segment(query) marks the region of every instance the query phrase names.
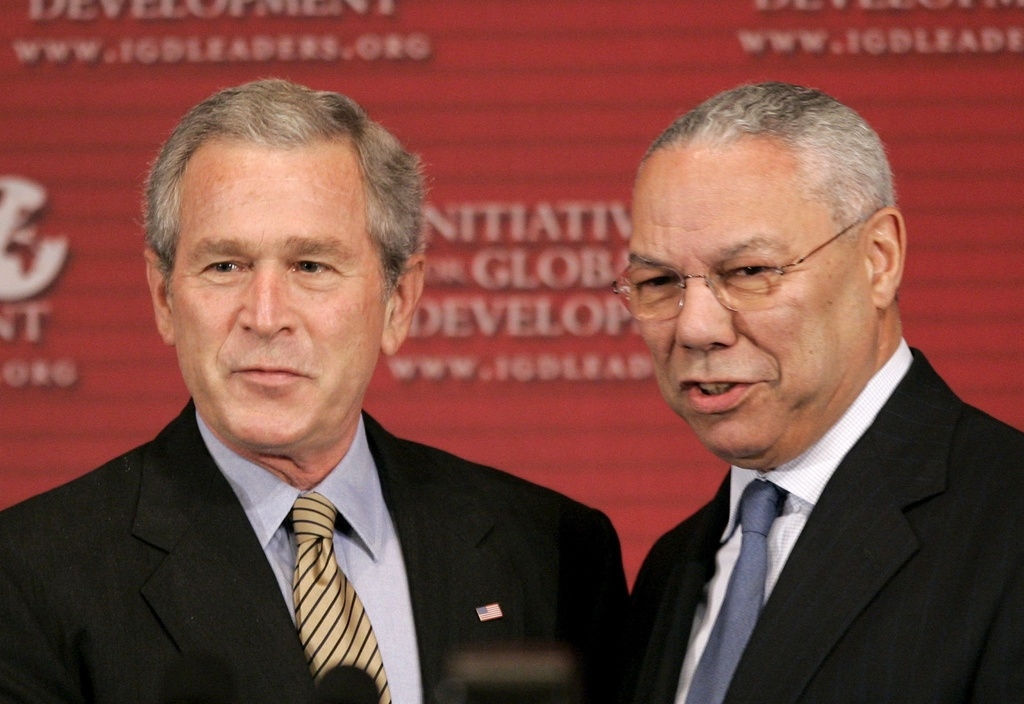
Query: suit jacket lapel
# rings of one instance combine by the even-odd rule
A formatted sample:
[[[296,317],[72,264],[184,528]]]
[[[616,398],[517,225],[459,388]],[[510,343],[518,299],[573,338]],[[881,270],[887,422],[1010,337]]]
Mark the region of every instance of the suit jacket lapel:
[[[248,689],[264,692],[263,700],[296,701],[312,693],[312,681],[279,586],[240,503],[204,447],[191,405],[151,444],[145,456],[138,511],[133,529],[134,535],[154,548],[153,569],[140,591],[180,652],[215,652],[236,668],[234,674]]]
[[[729,479],[728,474],[713,500],[703,509],[687,521],[693,523],[679,552],[690,559],[677,562],[664,586],[652,622],[652,629],[647,641],[638,680],[639,686],[632,700],[640,704],[661,703],[670,704],[674,701],[696,609],[703,602],[705,586],[715,572],[715,558],[729,515]]]
[[[399,442],[371,418],[364,415],[368,437],[381,479],[382,489],[402,546],[416,629],[424,691],[429,695],[437,686],[445,665],[444,658],[456,644],[523,637],[522,622],[516,615],[524,608],[524,595],[520,582],[509,574],[500,557],[485,542],[494,527],[494,520],[463,486],[456,488],[439,481],[439,474],[427,467],[433,461],[414,444]],[[504,613],[503,618],[481,623],[474,609],[497,602]]]
[[[796,701],[817,670],[857,616],[919,547],[902,509],[943,491],[945,485],[946,465],[953,422],[961,404],[920,355],[865,435],[841,462],[817,504],[772,593],[738,667],[726,701]]]

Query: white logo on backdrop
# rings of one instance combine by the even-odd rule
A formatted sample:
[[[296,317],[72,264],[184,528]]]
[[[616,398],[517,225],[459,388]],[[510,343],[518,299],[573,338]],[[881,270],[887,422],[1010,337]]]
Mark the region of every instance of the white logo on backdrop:
[[[36,182],[19,176],[0,176],[0,342],[11,346],[6,349],[22,351],[33,350],[27,355],[0,359],[0,387],[20,388],[37,387],[71,387],[78,381],[77,363],[69,358],[52,359],[40,356],[36,350],[43,344],[44,333],[51,308],[49,300],[40,297],[57,279],[68,258],[68,238],[42,233],[40,226],[48,200],[46,188]]]
[[[36,296],[53,283],[63,267],[68,253],[67,238],[41,235],[38,230],[38,220],[47,202],[46,190],[37,182],[14,176],[0,177],[0,301],[10,302],[24,300]]]

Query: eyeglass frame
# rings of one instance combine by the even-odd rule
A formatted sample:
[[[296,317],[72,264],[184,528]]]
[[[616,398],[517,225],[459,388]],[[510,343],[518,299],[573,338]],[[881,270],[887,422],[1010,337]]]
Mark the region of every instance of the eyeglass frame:
[[[613,293],[621,295],[620,299],[635,319],[644,322],[650,322],[670,320],[678,316],[683,307],[687,280],[699,278],[704,279],[706,285],[712,292],[718,302],[726,309],[735,312],[741,312],[741,310],[726,304],[722,299],[719,290],[713,282],[714,274],[683,274],[674,268],[666,265],[655,264],[651,262],[650,267],[670,271],[678,276],[679,280],[676,284],[680,289],[676,311],[673,315],[662,318],[641,318],[635,314],[630,304],[629,290],[634,286],[625,281],[626,272],[632,267],[627,267],[611,285]],[[847,226],[803,256],[789,264],[775,267],[767,266],[762,267],[781,276],[785,275],[788,270],[803,263],[815,254],[821,251],[857,226],[865,223],[871,217],[870,215],[854,222]],[[737,267],[741,269],[746,267]]]

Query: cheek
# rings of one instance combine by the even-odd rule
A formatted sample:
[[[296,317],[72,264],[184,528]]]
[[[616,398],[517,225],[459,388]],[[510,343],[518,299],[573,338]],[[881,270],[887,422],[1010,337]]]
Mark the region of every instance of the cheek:
[[[346,350],[350,353],[365,353],[370,350],[376,350],[379,346],[383,329],[383,303],[372,301],[359,301],[348,304],[343,303],[321,310],[320,314],[307,317],[306,322],[307,329],[315,344],[323,345],[327,354],[335,353],[339,350]]]
[[[190,318],[185,320],[179,319],[176,325],[178,332],[176,346],[180,364],[183,370],[187,367],[193,368],[194,373],[200,373],[204,368],[215,366],[218,353],[222,348],[227,339],[226,335],[217,336],[209,327],[208,322],[201,318]]]
[[[817,378],[829,355],[830,333],[822,324],[821,312],[801,305],[782,305],[771,309],[737,317],[737,334],[755,348],[754,357],[774,368],[774,372],[783,387],[803,386],[809,378]]]
[[[672,320],[662,322],[649,322],[640,324],[640,333],[643,340],[656,361],[667,357],[674,344],[674,325]]]
[[[190,296],[179,300],[175,309],[174,322],[178,353],[183,363],[187,360],[193,367],[197,367],[215,364],[217,359],[226,349],[237,345],[237,339],[233,334],[234,306],[220,297]]]
[[[778,328],[777,345],[770,352],[778,364],[783,389],[795,406],[815,403],[815,399],[824,392],[827,396],[846,372],[844,344],[842,337],[828,318],[806,313],[796,319],[790,320],[787,326]]]

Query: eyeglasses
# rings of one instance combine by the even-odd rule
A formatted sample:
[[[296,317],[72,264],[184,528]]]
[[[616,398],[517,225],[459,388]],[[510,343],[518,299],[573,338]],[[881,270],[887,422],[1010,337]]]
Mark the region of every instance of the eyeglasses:
[[[641,262],[629,266],[612,285],[612,289],[637,320],[644,321],[668,320],[677,316],[684,304],[685,290],[689,279],[701,278],[723,306],[731,311],[746,311],[767,309],[774,304],[773,294],[781,284],[782,277],[791,269],[801,264],[865,220],[861,219],[846,227],[802,257],[787,265],[749,264],[733,267],[727,262],[715,267],[706,275],[682,274],[669,267]]]

